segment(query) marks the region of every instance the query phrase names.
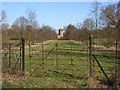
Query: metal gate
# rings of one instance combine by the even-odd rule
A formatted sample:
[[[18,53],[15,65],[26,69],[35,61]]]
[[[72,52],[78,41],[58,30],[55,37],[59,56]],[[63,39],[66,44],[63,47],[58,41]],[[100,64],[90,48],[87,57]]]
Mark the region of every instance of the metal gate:
[[[87,44],[77,44],[73,42],[67,41],[63,41],[63,40],[59,42],[51,42],[46,44],[42,43],[43,44],[33,45],[29,44],[29,49],[27,57],[26,64],[28,66],[26,70],[29,71],[30,75],[36,76],[47,75],[51,73],[59,74],[63,74],[71,76],[88,76],[89,71],[88,70],[88,49]]]
[[[72,77],[87,78],[93,77],[102,82],[103,81],[104,81],[108,84],[111,84],[111,80],[113,80],[115,76],[116,72],[116,63],[118,66],[118,52],[120,51],[115,48],[117,44],[115,43],[111,43],[112,47],[108,48],[107,48],[104,46],[96,46],[91,38],[89,38],[89,43],[74,43],[72,40],[71,42],[66,40],[58,40],[55,42],[45,43],[34,45],[29,44],[29,48],[27,53],[28,53],[26,57],[27,57],[26,64],[26,70],[29,71],[30,75],[33,76],[39,77],[45,75],[52,75],[50,74],[60,75],[58,74],[68,75]]]

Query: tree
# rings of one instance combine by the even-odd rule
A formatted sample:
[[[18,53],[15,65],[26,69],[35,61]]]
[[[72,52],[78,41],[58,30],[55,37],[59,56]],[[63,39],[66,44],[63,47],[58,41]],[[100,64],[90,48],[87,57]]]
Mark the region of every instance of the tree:
[[[44,37],[44,40],[56,39],[56,34],[53,29],[52,27],[48,26],[42,26],[42,32],[44,35],[45,36],[42,35],[42,37]]]
[[[6,11],[4,10],[3,9],[0,15],[1,19],[0,17],[0,22],[3,23],[5,23],[7,18]]]
[[[117,38],[119,42],[120,40],[120,0],[117,5],[117,20],[118,26],[117,24],[118,29],[117,34],[118,32],[117,36],[119,36]]]
[[[119,42],[120,44],[120,0],[117,5],[117,40],[116,38],[118,44]],[[120,82],[120,60],[118,58],[117,63],[118,63],[117,66],[116,70],[117,68],[116,72],[117,70],[116,75],[117,73],[116,81],[117,79],[116,83],[118,86],[119,88]],[[120,57],[120,52],[118,51],[117,53],[117,57]],[[118,50],[119,50],[120,50],[120,45],[118,45]]]
[[[4,10],[2,10],[0,14],[0,26],[2,30],[8,29],[9,27],[10,26],[6,23],[7,19],[6,11]]]
[[[115,33],[116,31],[116,40],[119,40],[120,36],[119,38],[120,34],[118,27],[119,29],[119,22],[120,24],[119,20],[120,16],[119,11],[120,13],[119,9],[120,11],[120,7],[119,3],[110,5],[107,6],[102,8],[101,17],[103,21],[104,22],[106,27],[107,27],[108,34],[107,38],[108,36],[108,43],[110,39],[112,39],[110,35],[110,33],[111,33],[109,29],[113,27],[115,28],[114,31]]]
[[[83,23],[82,28],[85,28],[89,30],[93,30],[94,28],[94,20],[90,18],[88,18],[84,20]]]
[[[76,26],[77,30],[78,29],[82,28],[83,24],[81,23],[77,23]]]
[[[30,42],[34,40],[34,34],[32,28],[34,28],[30,25],[28,25],[27,27],[26,25],[25,37],[26,40]],[[31,38],[31,36],[32,36],[32,37]]]
[[[77,31],[77,28],[73,25],[69,24],[66,28],[65,26],[65,38],[67,39],[71,39],[75,36],[73,34],[76,29]]]
[[[0,43],[1,46],[1,43],[7,43],[9,38],[8,33],[9,25],[6,23],[7,19],[6,11],[4,10],[2,10],[0,14],[0,41],[3,41],[1,42]]]
[[[99,17],[100,11],[100,2],[97,1],[99,0],[95,0],[95,1],[92,5],[92,11],[91,9],[92,17],[93,18],[95,23],[95,27],[94,30],[98,30],[100,27],[100,15]],[[98,44],[97,40],[95,40],[97,43]],[[91,31],[90,34],[92,34]]]
[[[38,28],[39,26],[38,21],[36,19],[37,15],[35,10],[31,9],[27,9],[26,11],[27,17],[29,24],[30,25],[34,28]]]
[[[117,5],[117,14],[118,24],[120,27],[120,0]]]
[[[9,24],[5,23],[2,23],[2,30],[6,30],[9,29]]]
[[[100,18],[99,14],[100,12],[100,2],[99,2],[96,0],[92,5],[92,10],[91,11],[93,20],[94,18],[95,24],[95,30],[98,30],[99,26],[100,22],[99,24],[100,20],[99,22]]]
[[[107,6],[102,8],[101,17],[107,27],[109,25],[113,27],[114,25],[114,28],[117,24],[117,14],[115,9],[115,5],[109,5]]]
[[[18,20],[17,18],[13,24],[13,26],[17,27],[19,34],[18,33],[19,36],[18,37],[20,38],[24,37],[24,32],[26,29],[27,24],[28,26],[28,20],[23,16],[19,17]]]

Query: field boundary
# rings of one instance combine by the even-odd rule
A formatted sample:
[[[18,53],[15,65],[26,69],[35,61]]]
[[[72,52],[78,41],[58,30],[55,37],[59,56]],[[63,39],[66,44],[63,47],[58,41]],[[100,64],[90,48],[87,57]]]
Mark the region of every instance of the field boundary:
[[[107,47],[103,45],[93,45],[93,47],[100,48],[102,48],[106,50],[116,50],[116,48],[112,46],[111,47]],[[81,41],[69,40],[77,44],[81,44],[84,45],[86,43],[79,42]]]
[[[111,75],[112,76],[114,76],[116,80],[118,76],[116,78],[115,75],[117,75],[118,71],[117,69],[119,65],[118,56],[118,50],[115,46],[113,51],[110,46],[110,48],[109,50],[104,48],[106,46],[96,46],[93,44],[93,40],[90,36],[89,39],[88,43],[83,43],[78,41],[72,40],[66,40],[68,41],[62,40],[58,41],[54,40],[49,40],[44,42],[38,43],[34,43],[34,45],[31,43],[28,44],[30,45],[25,45],[25,41],[23,39],[20,46],[18,47],[20,48],[12,48],[11,44],[8,45],[7,52],[3,59],[4,61],[6,72],[10,73],[10,74],[14,73],[19,73],[23,75],[24,76],[26,72],[25,68],[29,69],[28,73],[29,71],[30,76],[39,75],[37,76],[43,75],[50,70],[55,71],[69,75],[75,76],[79,75],[78,76],[84,73],[86,77],[90,78],[91,77],[96,77],[99,79],[101,79],[101,77],[109,82],[110,82]],[[28,50],[28,54],[24,53]],[[15,61],[13,63],[13,57]],[[114,45],[115,45],[117,46],[118,45],[114,43]],[[17,70],[12,70],[15,68]],[[106,65],[109,64],[108,66]],[[27,67],[30,66],[29,68]],[[83,73],[78,73],[81,72]]]

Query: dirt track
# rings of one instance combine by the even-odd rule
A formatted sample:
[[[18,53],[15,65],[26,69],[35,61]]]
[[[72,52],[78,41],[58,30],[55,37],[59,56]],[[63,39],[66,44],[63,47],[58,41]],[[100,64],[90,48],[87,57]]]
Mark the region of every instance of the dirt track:
[[[30,45],[31,47],[35,47],[41,45],[39,44],[43,44],[41,43],[34,43],[34,45]],[[49,40],[44,42],[42,43],[44,44],[45,44],[54,40]],[[29,48],[29,45],[26,45],[25,48]]]
[[[116,50],[116,48],[115,47],[111,47],[107,48],[106,46],[97,45],[93,45],[93,47],[97,48],[101,48],[105,50]],[[69,40],[77,44],[82,44],[84,43],[77,41],[73,40]]]

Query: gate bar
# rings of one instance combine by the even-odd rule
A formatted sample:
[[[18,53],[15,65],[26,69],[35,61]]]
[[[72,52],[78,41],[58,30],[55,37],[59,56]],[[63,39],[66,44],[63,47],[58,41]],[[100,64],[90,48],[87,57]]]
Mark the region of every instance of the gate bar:
[[[102,67],[97,59],[93,53],[92,55],[95,59],[95,60],[99,66],[104,75],[108,81],[109,83],[109,79],[107,75]]]

